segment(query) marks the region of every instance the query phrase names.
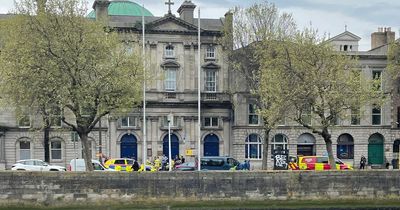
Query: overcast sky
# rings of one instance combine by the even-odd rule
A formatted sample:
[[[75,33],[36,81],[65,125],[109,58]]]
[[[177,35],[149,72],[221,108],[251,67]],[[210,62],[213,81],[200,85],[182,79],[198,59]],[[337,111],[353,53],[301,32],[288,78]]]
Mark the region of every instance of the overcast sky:
[[[269,0],[270,3],[274,3],[280,11],[292,13],[300,28],[311,25],[319,30],[319,32],[328,34],[332,37],[345,31],[345,25],[347,25],[347,30],[361,37],[359,50],[370,50],[370,33],[377,31],[377,27],[391,27],[396,33],[396,39],[398,38],[400,25],[400,0]],[[265,0],[192,0],[192,2],[201,7],[201,14],[202,18],[216,18],[223,17],[226,11],[235,6],[239,6],[246,7],[254,3],[260,3]],[[165,0],[136,0],[135,2],[144,6],[156,16],[163,16],[167,11],[167,6],[164,4]],[[8,13],[13,7],[13,0],[0,0],[0,13]],[[170,0],[176,4],[172,6],[172,11],[176,13],[177,10],[184,0]],[[93,0],[88,0],[90,9],[92,5]]]

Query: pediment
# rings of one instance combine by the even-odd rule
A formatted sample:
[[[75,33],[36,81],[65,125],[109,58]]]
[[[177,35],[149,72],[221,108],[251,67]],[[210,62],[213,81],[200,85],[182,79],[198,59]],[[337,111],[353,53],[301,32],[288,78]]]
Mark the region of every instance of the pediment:
[[[360,37],[348,31],[346,31],[328,40],[333,41],[360,41],[361,39]]]
[[[164,61],[161,65],[161,67],[166,68],[179,68],[180,66],[181,65],[177,62],[172,60],[168,60]]]
[[[147,24],[146,23],[146,28],[156,31],[177,31],[186,32],[188,31],[195,32],[198,30],[196,25],[194,25],[174,16],[174,15],[169,14],[161,18],[156,20]]]
[[[160,25],[153,27],[152,30],[171,31],[188,31],[188,28],[176,23],[177,22],[169,21],[167,22],[166,22]]]
[[[207,62],[206,64],[202,65],[202,68],[207,69],[219,69],[221,68],[220,65],[217,64],[213,62]]]

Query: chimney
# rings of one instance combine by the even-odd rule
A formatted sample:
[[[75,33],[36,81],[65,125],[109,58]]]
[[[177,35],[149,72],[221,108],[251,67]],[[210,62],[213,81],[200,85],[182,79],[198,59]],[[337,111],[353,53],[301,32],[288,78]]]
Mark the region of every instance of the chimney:
[[[38,14],[42,14],[44,13],[46,8],[46,4],[47,0],[36,0],[37,6],[37,12]]]
[[[197,5],[193,4],[190,0],[185,0],[180,7],[177,12],[179,13],[181,19],[189,23],[193,24],[194,22],[194,10],[196,6]]]
[[[108,17],[108,7],[111,2],[110,2],[107,0],[95,0],[92,7],[95,10],[96,20],[106,20]]]
[[[224,43],[229,49],[233,49],[233,13],[230,11],[229,11],[223,16],[225,16],[224,21],[224,36],[228,36],[229,37],[225,40],[228,40],[229,43]]]
[[[372,33],[371,36],[371,49],[373,49],[384,45],[394,41],[395,39],[395,32],[391,31],[391,27],[383,27],[385,28],[379,27],[377,32]]]

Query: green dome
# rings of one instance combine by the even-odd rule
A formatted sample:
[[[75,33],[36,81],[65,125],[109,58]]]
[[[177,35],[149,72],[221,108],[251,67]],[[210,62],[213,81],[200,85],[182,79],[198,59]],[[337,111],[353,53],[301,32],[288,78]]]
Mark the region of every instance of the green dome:
[[[113,1],[109,1],[111,2],[108,8],[108,11],[109,15],[118,16],[142,16],[142,7],[143,9],[144,16],[153,16],[153,14],[145,8],[134,2],[132,2],[128,0],[117,0]],[[94,10],[93,10],[88,14],[87,18],[95,18],[96,15]]]

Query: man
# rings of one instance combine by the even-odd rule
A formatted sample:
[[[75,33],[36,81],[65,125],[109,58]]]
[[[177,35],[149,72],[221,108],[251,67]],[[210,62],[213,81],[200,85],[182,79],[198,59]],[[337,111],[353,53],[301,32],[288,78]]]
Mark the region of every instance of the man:
[[[360,169],[365,169],[366,162],[367,160],[366,159],[362,154],[360,162]]]

